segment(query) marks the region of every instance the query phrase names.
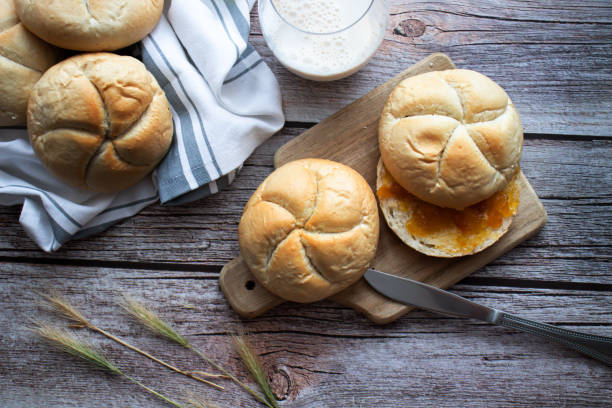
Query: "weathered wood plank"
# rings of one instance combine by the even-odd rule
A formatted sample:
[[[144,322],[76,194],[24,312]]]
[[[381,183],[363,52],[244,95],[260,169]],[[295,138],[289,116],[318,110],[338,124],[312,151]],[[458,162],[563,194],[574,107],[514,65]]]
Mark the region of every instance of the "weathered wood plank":
[[[414,311],[390,326],[377,327],[350,310],[326,301],[310,305],[284,304],[254,321],[243,321],[231,311],[217,286],[217,272],[222,264],[238,254],[236,231],[242,207],[254,189],[272,171],[272,155],[277,148],[305,129],[293,123],[251,156],[240,176],[226,192],[180,208],[155,206],[95,237],[70,243],[56,254],[48,255],[38,250],[17,224],[19,209],[0,207],[0,378],[0,407],[160,407],[167,406],[120,379],[110,377],[39,342],[23,325],[28,317],[50,317],[35,305],[31,289],[58,288],[96,323],[188,370],[206,368],[189,354],[142,330],[112,302],[120,291],[144,299],[199,346],[244,378],[247,373],[231,350],[225,333],[242,325],[254,334],[253,343],[273,377],[273,388],[291,407],[501,406],[612,406],[612,372],[600,363],[528,335],[487,325]],[[280,79],[288,120],[314,122],[324,118],[431,52],[447,52],[459,66],[480,70],[504,85],[518,106],[527,132],[580,135],[576,137],[527,136],[522,167],[549,212],[549,223],[539,235],[455,286],[452,291],[481,303],[534,319],[602,335],[612,335],[610,272],[612,211],[611,141],[585,135],[612,136],[612,63],[612,9],[607,0],[571,1],[493,1],[485,2],[392,0],[391,20],[383,45],[371,63],[353,77],[326,85],[298,79],[279,66],[267,49],[254,20],[252,41]],[[164,392],[179,396],[186,390],[196,391],[222,407],[254,406],[251,399],[231,385],[222,393],[169,374],[149,362],[94,335],[84,334],[131,374]]]
[[[435,2],[404,0],[392,0],[391,5],[391,16],[383,44],[368,65],[352,77],[331,83],[317,83],[296,77],[283,68],[272,55],[261,34],[255,9],[252,14],[252,28],[251,41],[277,76],[281,87],[287,119],[291,121],[317,122],[351,102],[424,57],[434,52],[443,52],[450,56],[458,67],[474,69],[492,77],[507,90],[521,114],[526,131],[536,133],[595,135],[612,136],[612,89],[609,85],[612,81],[612,10],[606,0],[592,0],[579,3],[567,1],[551,3],[545,0],[525,2],[520,0],[477,2],[443,0]]]
[[[130,319],[114,302],[121,291],[144,300],[193,342],[242,377],[247,377],[224,333],[243,326],[253,334],[252,342],[272,376],[274,390],[287,400],[281,405],[294,407],[431,406],[609,406],[612,402],[609,388],[612,383],[612,372],[602,364],[570,350],[522,333],[475,322],[438,316],[425,312],[414,312],[387,326],[375,326],[352,311],[326,301],[308,305],[284,304],[255,320],[243,321],[232,312],[217,288],[216,274],[209,274],[199,279],[172,277],[173,271],[128,270],[115,268],[59,267],[15,263],[9,272],[0,274],[0,328],[0,354],[4,356],[0,368],[0,405],[4,407],[43,406],[56,407],[164,407],[163,403],[145,395],[132,385],[92,369],[85,363],[58,352],[36,339],[24,326],[27,318],[42,317],[60,323],[59,319],[38,307],[31,289],[54,287],[63,291],[68,299],[97,324],[181,367],[192,369],[206,368],[187,352],[151,335]],[[519,314],[525,317],[601,335],[612,335],[611,312],[612,292],[524,289],[459,285],[453,291],[475,301]],[[114,361],[131,374],[164,392],[177,396],[186,391],[198,392],[223,407],[256,406],[231,384],[228,391],[218,392],[168,373],[142,358],[90,333],[82,334],[99,347]]]
[[[480,277],[550,281],[612,283],[612,275],[609,271],[612,240],[608,230],[612,222],[612,171],[612,155],[611,142],[607,140],[572,140],[528,137],[525,142],[522,169],[541,198],[549,214],[548,223],[538,235],[474,275]],[[278,147],[305,129],[287,128],[260,147],[247,162],[242,172],[230,188],[212,197],[187,205],[175,207],[151,206],[136,216],[117,225],[95,237],[71,242],[54,254],[45,254],[26,236],[18,223],[19,208],[0,207],[0,259],[27,258],[50,262],[128,262],[137,267],[139,262],[148,264],[170,263],[179,269],[195,271],[202,269],[218,271],[222,265],[238,255],[237,227],[243,206],[257,186],[272,170],[272,156]]]

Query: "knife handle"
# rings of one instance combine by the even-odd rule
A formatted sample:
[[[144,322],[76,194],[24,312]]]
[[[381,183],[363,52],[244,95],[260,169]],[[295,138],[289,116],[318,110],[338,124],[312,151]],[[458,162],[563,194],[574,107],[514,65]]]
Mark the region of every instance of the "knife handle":
[[[565,345],[603,362],[608,365],[612,365],[612,338],[608,337],[595,335],[564,329],[554,326],[526,319],[510,314],[500,311],[493,323],[506,327],[520,330],[543,337],[548,339]]]

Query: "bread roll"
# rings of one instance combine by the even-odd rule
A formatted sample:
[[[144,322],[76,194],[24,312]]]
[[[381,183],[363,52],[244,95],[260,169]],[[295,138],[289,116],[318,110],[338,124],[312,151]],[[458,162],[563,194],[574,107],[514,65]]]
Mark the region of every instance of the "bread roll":
[[[257,280],[273,293],[287,300],[298,302],[313,302],[327,297],[349,286],[361,277],[375,256],[379,233],[379,222],[376,201],[368,184],[357,172],[342,164],[322,159],[303,159],[286,164],[273,172],[258,188],[246,205],[239,226],[239,243],[242,256]]]
[[[462,209],[488,198],[502,189],[517,172],[522,150],[523,132],[518,113],[504,90],[489,78],[474,71],[457,69],[423,74],[405,79],[392,91],[382,112],[379,124],[379,143],[382,159],[386,168],[397,182],[410,193],[427,202],[443,207]]]
[[[28,98],[32,88],[45,70],[57,62],[59,55],[58,50],[38,38],[28,31],[19,21],[14,7],[13,0],[3,0],[0,4],[0,126],[15,126],[26,125],[26,111]]]
[[[377,194],[383,215],[390,228],[402,241],[415,250],[430,256],[450,258],[478,253],[492,245],[507,232],[518,209],[520,198],[520,188],[517,174],[503,189],[487,199],[461,210],[440,207],[423,201],[408,192],[395,182],[380,159],[377,170]]]
[[[18,15],[25,26],[36,35],[48,42],[63,48],[82,51],[112,51],[132,44],[144,38],[154,28],[161,16],[163,9],[163,0],[86,0],[82,1],[66,0],[15,0]]]
[[[44,165],[60,179],[77,187],[100,192],[114,192],[134,184],[151,171],[165,155],[170,145],[173,132],[172,119],[167,99],[155,79],[139,61],[131,57],[105,53],[80,54],[61,62],[48,70],[34,87],[28,105],[27,124],[33,149]]]

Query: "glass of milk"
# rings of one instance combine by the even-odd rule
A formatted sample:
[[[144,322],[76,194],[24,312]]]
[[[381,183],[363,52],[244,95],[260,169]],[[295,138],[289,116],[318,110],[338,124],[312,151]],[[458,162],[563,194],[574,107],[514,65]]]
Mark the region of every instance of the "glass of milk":
[[[289,70],[299,76],[316,81],[332,81],[349,76],[365,65],[379,46],[383,39],[388,19],[388,0],[258,0],[258,8],[260,23],[265,40],[277,59]]]

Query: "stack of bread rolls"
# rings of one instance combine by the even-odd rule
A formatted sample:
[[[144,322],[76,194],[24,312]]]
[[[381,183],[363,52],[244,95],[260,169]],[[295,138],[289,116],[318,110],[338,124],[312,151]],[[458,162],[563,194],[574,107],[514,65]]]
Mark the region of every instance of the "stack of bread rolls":
[[[167,99],[155,79],[141,62],[131,57],[104,52],[79,54],[56,64],[62,48],[75,51],[113,51],[140,41],[155,27],[163,11],[163,0],[117,0],[76,2],[68,0],[0,0],[0,126],[13,126],[26,124],[34,151],[49,171],[63,181],[76,187],[101,192],[115,192],[135,184],[159,163],[170,147],[173,132],[172,119]]]
[[[504,90],[489,78],[474,71],[457,69],[418,75],[402,81],[391,93],[381,115],[378,134],[381,159],[378,166],[377,193],[383,214],[391,229],[409,246],[425,254],[440,257],[452,257],[473,254],[490,246],[506,233],[518,208],[520,193],[517,177],[523,142],[523,132],[518,113]]]

